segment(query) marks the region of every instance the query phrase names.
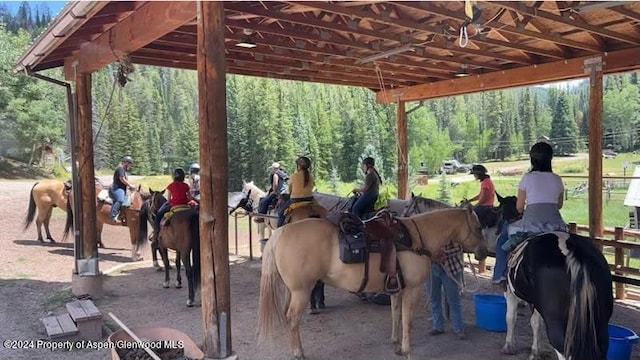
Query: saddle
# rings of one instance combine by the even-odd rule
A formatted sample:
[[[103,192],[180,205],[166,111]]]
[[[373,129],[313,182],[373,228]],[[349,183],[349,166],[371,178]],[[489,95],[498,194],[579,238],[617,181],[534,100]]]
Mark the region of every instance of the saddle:
[[[113,205],[113,199],[110,197],[108,189],[102,189],[97,195],[97,200],[106,204]],[[130,207],[132,202],[132,197],[130,193],[125,194],[125,199],[122,204],[122,207]]]
[[[404,286],[397,258],[397,251],[404,251],[409,250],[411,246],[411,242],[404,228],[398,242],[388,238],[376,236],[361,219],[351,213],[341,213],[329,215],[327,219],[339,228],[339,255],[342,262],[346,264],[350,264],[365,263],[365,276],[357,293],[362,292],[366,286],[368,279],[369,253],[381,253],[381,259],[379,271],[386,274],[385,283],[385,292],[392,293],[397,292]]]
[[[163,218],[160,223],[160,226],[166,226],[170,225],[170,221],[173,215],[180,212],[193,209],[192,208],[192,207],[188,205],[179,205],[171,207],[171,209],[164,214]]]

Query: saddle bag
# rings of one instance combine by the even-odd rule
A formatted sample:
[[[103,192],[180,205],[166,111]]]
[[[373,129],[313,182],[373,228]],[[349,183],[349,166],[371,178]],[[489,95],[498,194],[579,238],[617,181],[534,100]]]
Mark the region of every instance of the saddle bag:
[[[363,232],[355,234],[340,234],[339,248],[340,252],[339,255],[342,262],[346,264],[351,264],[364,263],[366,260],[366,239],[364,233]]]

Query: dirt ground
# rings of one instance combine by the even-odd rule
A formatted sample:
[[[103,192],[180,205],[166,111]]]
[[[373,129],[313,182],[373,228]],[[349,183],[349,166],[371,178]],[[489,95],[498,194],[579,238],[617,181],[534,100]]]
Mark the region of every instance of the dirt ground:
[[[46,338],[39,320],[48,314],[64,314],[64,304],[73,298],[69,290],[73,265],[73,247],[71,242],[52,244],[38,244],[34,226],[23,232],[22,223],[26,214],[29,191],[34,181],[0,181],[0,244],[0,325],[0,340],[34,340]],[[187,289],[163,289],[161,285],[164,276],[151,267],[149,249],[143,252],[146,261],[131,263],[128,234],[125,228],[106,226],[102,237],[107,249],[100,249],[100,268],[105,274],[104,288],[106,296],[94,302],[106,318],[110,311],[130,327],[151,325],[172,327],[189,335],[198,343],[202,342],[201,307],[186,308]],[[344,291],[327,287],[327,309],[317,316],[307,315],[303,318],[302,335],[306,356],[310,359],[400,359],[393,352],[390,342],[390,312],[388,307],[362,302],[355,296]],[[493,333],[474,327],[474,308],[470,293],[465,293],[463,304],[468,340],[458,340],[449,332],[439,337],[428,337],[427,332],[430,328],[429,311],[422,306],[416,313],[412,334],[413,359],[527,359],[531,336],[526,308],[519,309],[518,336],[520,351],[514,356],[500,355],[506,333]],[[257,347],[255,334],[260,271],[260,260],[249,261],[246,256],[231,256],[231,297],[232,347],[241,359],[282,359],[290,357],[285,345]],[[0,347],[0,359],[111,359],[109,350],[52,351],[44,349],[17,350]],[[640,305],[627,302],[616,304],[612,322],[640,331]],[[466,281],[470,289],[480,292],[499,292],[487,280],[488,274],[481,275],[478,282],[467,269]],[[64,213],[56,209],[52,223],[52,235],[59,239],[63,230]],[[246,233],[240,236],[240,255],[248,255]],[[545,343],[546,359],[556,359],[552,349]],[[640,346],[635,346],[632,359],[640,360]],[[234,250],[233,227],[231,222],[230,249]],[[107,326],[117,331],[116,323],[107,319]],[[254,240],[254,254],[260,254],[255,235]]]

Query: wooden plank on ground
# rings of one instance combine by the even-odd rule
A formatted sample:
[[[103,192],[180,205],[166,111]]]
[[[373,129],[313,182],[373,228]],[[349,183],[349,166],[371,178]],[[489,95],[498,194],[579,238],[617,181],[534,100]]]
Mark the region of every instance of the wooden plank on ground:
[[[59,315],[56,317],[58,322],[59,323],[64,335],[77,334],[78,330],[75,324],[68,313],[64,313],[66,314]]]
[[[66,304],[67,311],[68,311],[71,317],[75,322],[82,321],[86,320],[87,316],[87,315],[85,311],[82,307],[79,301],[73,301]]]
[[[41,320],[45,326],[46,331],[47,335],[51,338],[55,337],[60,336],[64,333],[56,317],[55,316],[51,316],[41,319]]]
[[[95,319],[100,318],[103,316],[91,300],[82,300],[81,299],[80,304],[82,308],[85,312],[87,316],[87,319]]]

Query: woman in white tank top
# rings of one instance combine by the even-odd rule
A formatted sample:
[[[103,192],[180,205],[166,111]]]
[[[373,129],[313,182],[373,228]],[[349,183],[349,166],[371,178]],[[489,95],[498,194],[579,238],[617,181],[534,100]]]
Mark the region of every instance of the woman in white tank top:
[[[563,204],[564,188],[561,178],[556,174],[552,172],[551,163],[553,155],[552,147],[547,142],[540,142],[533,145],[530,151],[530,156],[532,168],[530,172],[524,175],[519,183],[516,208],[523,215],[522,219],[509,225],[509,240],[503,245],[503,249],[508,251],[512,249],[525,238],[537,233],[552,231],[567,231],[567,226],[560,213]]]

